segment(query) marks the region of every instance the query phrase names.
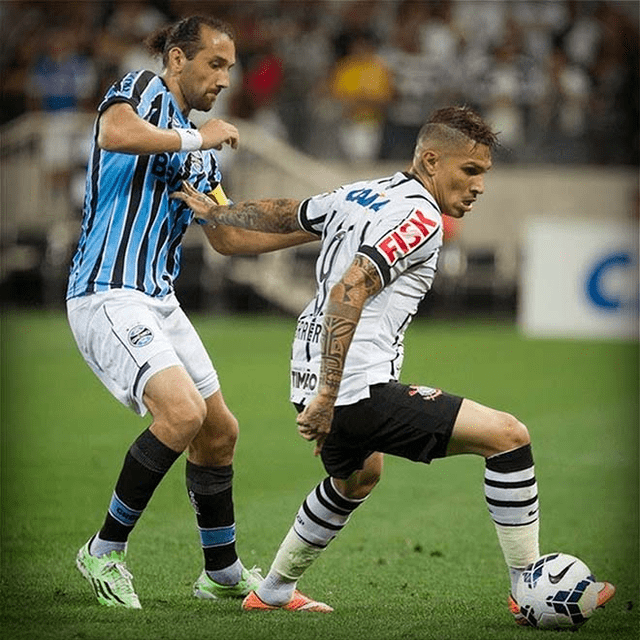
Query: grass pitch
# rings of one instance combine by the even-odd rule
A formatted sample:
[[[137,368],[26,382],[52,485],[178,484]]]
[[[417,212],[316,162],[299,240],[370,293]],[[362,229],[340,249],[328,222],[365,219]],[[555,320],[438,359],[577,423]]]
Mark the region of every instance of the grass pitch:
[[[80,358],[62,313],[10,312],[2,319],[2,553],[1,632],[4,639],[99,640],[298,640],[302,639],[345,640],[506,640],[528,638],[542,632],[516,628],[506,607],[508,577],[482,495],[483,461],[470,456],[435,462],[429,467],[387,457],[382,483],[300,584],[304,591],[335,606],[335,614],[242,613],[237,602],[202,602],[191,597],[190,588],[202,565],[194,517],[184,490],[184,463],[179,461],[161,484],[130,540],[128,560],[144,610],[126,611],[100,607],[74,565],[75,552],[101,524],[126,448],[149,421],[139,419],[110,397]],[[618,586],[617,597],[579,631],[581,640],[639,638],[638,524],[638,343],[525,340],[510,326],[491,324],[455,324],[417,320],[407,334],[403,381],[439,387],[513,413],[528,425],[532,436],[540,494],[542,552],[561,551],[581,557],[598,577]],[[217,318],[193,317],[219,371],[226,400],[242,424],[235,466],[235,496],[239,551],[246,565],[267,568],[302,499],[324,475],[310,445],[296,435],[293,410],[288,403],[288,356],[294,321],[280,318]]]

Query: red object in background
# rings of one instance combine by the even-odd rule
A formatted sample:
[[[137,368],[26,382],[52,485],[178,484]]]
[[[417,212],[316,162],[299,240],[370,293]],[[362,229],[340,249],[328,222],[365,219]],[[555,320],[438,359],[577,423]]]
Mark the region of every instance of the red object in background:
[[[444,242],[449,242],[455,240],[458,234],[460,227],[460,221],[445,214],[442,216],[443,226],[443,238]]]
[[[251,100],[254,107],[259,107],[269,103],[274,96],[278,93],[283,81],[283,69],[282,61],[274,54],[267,54],[263,56],[246,72],[244,80],[246,91]]]

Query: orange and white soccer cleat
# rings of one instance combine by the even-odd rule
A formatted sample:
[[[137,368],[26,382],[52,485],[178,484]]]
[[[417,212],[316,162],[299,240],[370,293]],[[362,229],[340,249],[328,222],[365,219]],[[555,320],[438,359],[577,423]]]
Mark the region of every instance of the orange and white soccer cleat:
[[[270,605],[262,601],[258,596],[255,591],[251,591],[242,604],[242,608],[247,611],[266,611],[282,609],[288,611],[303,611],[325,613],[333,612],[333,608],[326,604],[321,602],[315,601],[303,594],[299,590],[295,590],[293,597],[287,604],[278,606]]]
[[[596,608],[602,607],[612,599],[616,592],[616,589],[614,585],[608,582],[596,582],[595,584],[599,587],[598,591]]]
[[[508,606],[510,611],[514,617],[516,624],[523,626],[530,626],[525,616],[520,612],[520,608],[512,595],[509,595],[508,600]]]

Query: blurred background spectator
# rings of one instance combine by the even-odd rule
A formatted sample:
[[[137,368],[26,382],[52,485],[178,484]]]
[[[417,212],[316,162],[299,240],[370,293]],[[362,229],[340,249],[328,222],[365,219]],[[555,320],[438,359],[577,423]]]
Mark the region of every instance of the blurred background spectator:
[[[373,161],[379,159],[382,134],[388,106],[393,98],[393,80],[391,70],[383,58],[377,54],[377,43],[373,33],[366,30],[353,32],[346,47],[346,54],[338,59],[330,73],[328,85],[329,94],[337,103],[339,107],[337,124],[339,148],[342,156],[351,161]]]
[[[320,158],[386,159],[406,157],[406,150],[427,112],[453,100],[470,104],[485,114],[503,134],[504,159],[513,162],[572,162],[634,164],[638,162],[638,2],[593,0],[271,0],[232,2],[225,0],[96,0],[89,2],[19,0],[0,4],[2,94],[0,123],[7,122],[30,110],[93,109],[108,85],[129,69],[160,67],[140,45],[145,35],[164,23],[190,13],[211,12],[230,22],[237,29],[240,82],[227,108],[231,115],[253,120],[301,150]]]
[[[71,26],[50,29],[47,35],[43,51],[37,58],[29,71],[26,88],[29,107],[34,110],[51,111],[86,109],[92,106],[91,100],[95,94],[96,82],[95,66],[91,57],[84,51],[80,41],[81,35]]]

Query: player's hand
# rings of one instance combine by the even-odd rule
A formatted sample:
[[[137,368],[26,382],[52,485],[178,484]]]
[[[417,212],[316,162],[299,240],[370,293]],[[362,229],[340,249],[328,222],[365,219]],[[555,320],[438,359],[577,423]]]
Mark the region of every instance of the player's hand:
[[[176,191],[170,194],[169,198],[183,201],[194,213],[196,217],[202,218],[208,220],[214,220],[214,216],[215,208],[218,206],[214,200],[207,195],[197,190],[187,181],[182,181],[181,191]]]
[[[211,119],[204,123],[199,129],[201,135],[203,140],[202,149],[221,149],[224,144],[228,144],[232,149],[236,149],[238,145],[239,135],[238,129],[234,125],[219,119]]]
[[[314,455],[319,455],[322,449],[325,440],[330,433],[334,410],[334,399],[330,399],[324,396],[315,396],[311,401],[297,417],[298,433],[305,439],[309,441],[315,441]]]

